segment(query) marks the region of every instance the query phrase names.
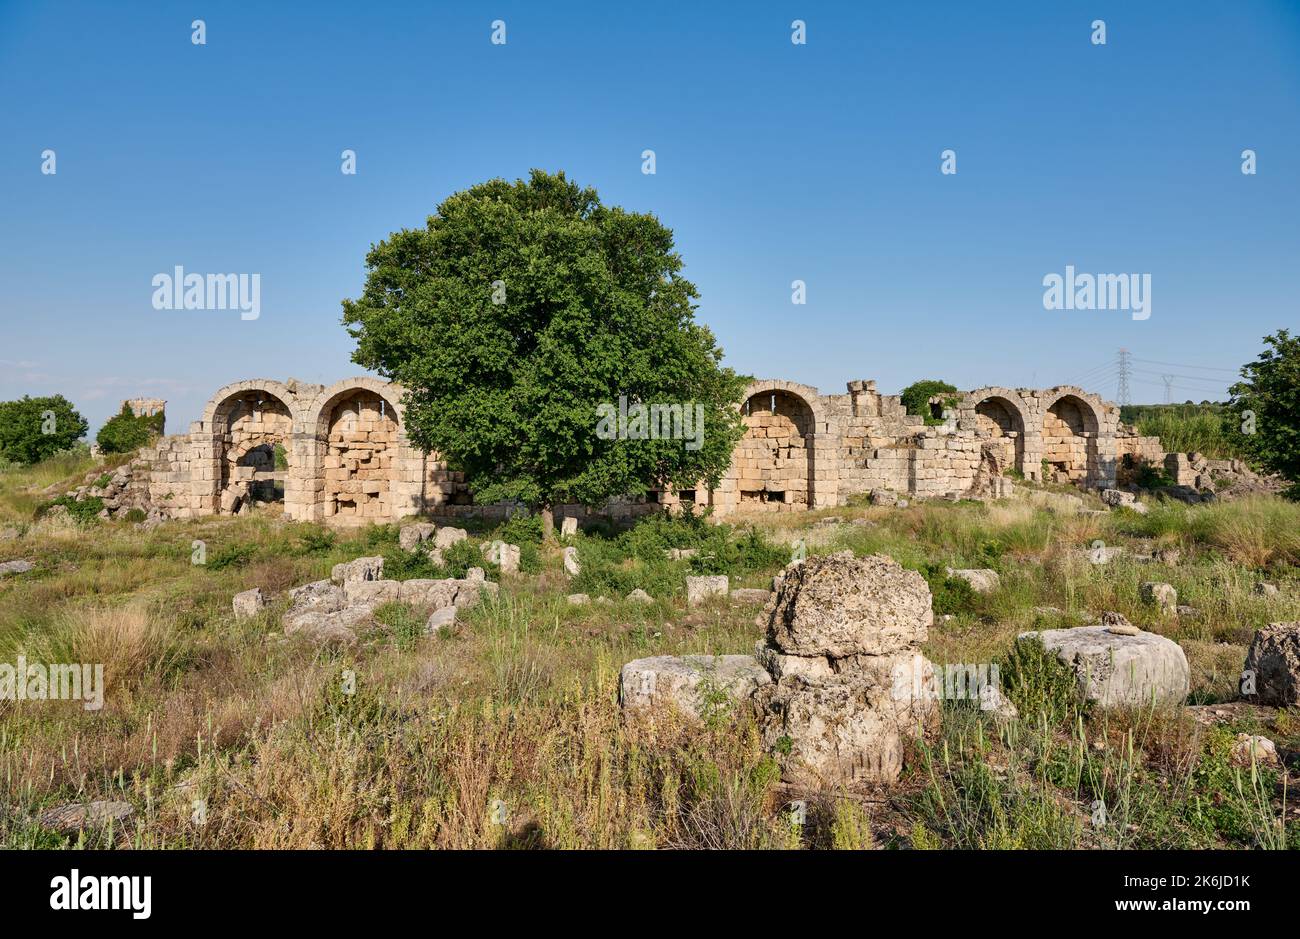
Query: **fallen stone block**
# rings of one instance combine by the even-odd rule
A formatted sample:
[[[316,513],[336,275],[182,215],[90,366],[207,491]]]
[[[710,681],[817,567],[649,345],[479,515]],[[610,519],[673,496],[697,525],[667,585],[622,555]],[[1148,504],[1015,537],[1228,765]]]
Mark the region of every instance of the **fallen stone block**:
[[[1292,707],[1300,705],[1300,621],[1272,623],[1256,632],[1249,647],[1245,664],[1247,683],[1253,680],[1254,691],[1252,696],[1247,690],[1246,695],[1259,703],[1280,707]]]
[[[457,623],[457,606],[448,606],[434,612],[426,622],[425,633],[429,635],[442,631],[451,629]]]
[[[696,606],[701,604],[711,597],[727,597],[729,590],[729,577],[725,575],[713,576],[687,576],[686,581],[686,590],[688,606]]]
[[[310,611],[321,612],[334,612],[343,608],[347,604],[343,588],[330,581],[316,581],[294,588],[288,592],[292,602],[291,611],[296,612]]]
[[[286,615],[283,622],[283,631],[286,636],[300,636],[317,645],[333,645],[346,646],[354,644],[357,638],[353,628],[344,623],[350,617],[341,611],[334,613],[326,613],[309,611],[290,616]]]
[[[640,588],[636,588],[624,597],[627,601],[646,604],[653,602],[653,598],[647,592]]]
[[[659,713],[675,710],[690,718],[698,719],[717,707],[748,700],[760,686],[771,683],[771,678],[752,656],[740,655],[707,656],[693,655],[684,657],[660,656],[635,660],[622,666],[620,682],[620,701],[626,712]]]
[[[481,552],[487,560],[498,565],[503,573],[518,573],[520,565],[521,549],[517,546],[498,540],[480,545]]]
[[[416,523],[402,526],[399,532],[399,546],[406,551],[412,551],[424,542],[436,536],[437,526],[431,523]]]
[[[232,600],[233,611],[237,620],[247,619],[255,616],[266,607],[267,603],[261,589],[256,587],[249,590],[236,594]]]
[[[1164,614],[1173,615],[1178,609],[1176,589],[1168,583],[1156,582],[1142,582],[1139,588],[1140,596],[1144,603],[1158,606]]]
[[[402,597],[402,583],[394,580],[354,580],[345,582],[344,591],[348,605],[361,605],[373,608],[390,602],[400,602]]]
[[[1074,670],[1080,690],[1085,698],[1104,707],[1140,707],[1182,703],[1190,686],[1190,672],[1185,653],[1176,642],[1154,633],[1139,631],[1134,635],[1118,633],[1113,626],[1097,625],[1066,629],[1021,633],[1017,641],[1039,638],[1045,649]]]
[[[383,573],[383,556],[378,556],[358,558],[352,561],[338,564],[333,567],[330,580],[337,585],[344,585],[351,581],[373,581],[382,579]]]
[[[65,804],[42,812],[38,819],[42,826],[64,832],[74,832],[91,827],[105,827],[111,824],[116,825],[124,822],[134,814],[134,807],[127,802],[101,800],[84,803]]]
[[[572,576],[578,576],[581,572],[581,567],[578,555],[578,549],[574,546],[569,546],[564,549],[563,554],[563,565],[566,572]]]
[[[787,571],[781,587],[771,602],[768,630],[769,642],[785,653],[799,655],[824,655],[836,658],[860,654],[885,655],[911,649],[925,641],[932,617],[930,589],[920,574],[904,569],[888,556],[880,555],[859,559],[847,551],[828,556],[814,557]]]
[[[568,516],[561,521],[560,538],[570,538],[576,536],[578,529],[578,521],[576,517]]]
[[[733,588],[729,595],[732,602],[747,604],[765,604],[771,597],[771,591],[760,588]]]
[[[462,582],[455,579],[428,579],[420,578],[401,582],[399,590],[399,600],[409,605],[437,609],[453,605]]]
[[[991,569],[960,569],[946,568],[947,576],[962,580],[969,584],[975,593],[986,594],[996,591],[1000,585],[1000,578],[997,572]]]
[[[33,569],[33,564],[26,560],[21,559],[0,563],[0,577],[2,577],[29,572]]]
[[[567,596],[566,599],[569,605],[579,606],[588,604],[590,600],[589,596],[584,593],[575,593]]]
[[[445,550],[451,547],[455,544],[468,538],[468,531],[462,528],[450,527],[438,528],[434,538],[434,547],[441,550]]]

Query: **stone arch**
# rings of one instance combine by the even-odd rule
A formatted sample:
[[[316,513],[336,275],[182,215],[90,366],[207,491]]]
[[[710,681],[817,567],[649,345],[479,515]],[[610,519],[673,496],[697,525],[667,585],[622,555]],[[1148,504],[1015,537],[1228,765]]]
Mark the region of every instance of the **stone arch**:
[[[298,492],[289,482],[289,471],[275,468],[274,453],[278,446],[288,455],[301,428],[301,413],[296,395],[283,383],[272,380],[253,379],[229,384],[217,391],[205,406],[203,417],[190,436],[199,470],[193,477],[200,512],[232,513],[252,501],[284,501],[286,514],[294,516]]]
[[[1047,480],[1066,481],[1086,487],[1098,486],[1105,476],[1100,446],[1105,415],[1098,398],[1076,388],[1056,388],[1042,400],[1041,417],[1042,466],[1051,473]]]
[[[964,396],[959,406],[961,420],[974,428],[978,436],[989,439],[983,446],[986,454],[1001,475],[1011,469],[1028,476],[1025,463],[1031,419],[1029,407],[1017,391],[998,386],[991,386],[974,390]]]
[[[740,407],[747,428],[734,453],[731,470],[723,485],[723,508],[794,510],[835,505],[838,498],[837,443],[820,395],[810,386],[778,380],[759,380],[746,387]]]
[[[308,477],[311,495],[307,517],[359,524],[388,520],[419,511],[422,462],[411,446],[405,432],[404,388],[367,375],[338,382],[320,391],[306,409],[299,453]]]

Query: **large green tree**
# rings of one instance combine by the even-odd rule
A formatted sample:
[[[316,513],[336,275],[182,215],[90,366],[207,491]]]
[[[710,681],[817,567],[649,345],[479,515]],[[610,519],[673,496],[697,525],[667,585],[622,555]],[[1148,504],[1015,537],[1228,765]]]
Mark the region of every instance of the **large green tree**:
[[[70,447],[84,436],[88,429],[88,423],[62,395],[34,398],[27,396],[15,401],[0,402],[0,458],[14,462],[29,464],[37,462]]]
[[[492,180],[446,198],[423,229],[401,230],[369,250],[367,279],[360,299],[343,301],[344,323],[358,343],[353,359],[408,388],[406,423],[415,444],[438,453],[466,478],[478,501],[518,500],[540,512],[549,537],[554,503],[572,501],[590,505],[655,486],[717,483],[743,430],[737,407],[745,381],[720,363],[722,356],[709,329],[693,321],[697,288],[684,278],[671,233],[655,216],[602,205],[594,189],[580,187],[563,176],[534,170],[527,181]],[[702,413],[704,426],[688,428],[693,439],[644,439],[634,418],[626,435],[607,416],[624,405],[635,416],[637,405],[687,406],[691,415]]]
[[[1277,473],[1292,484],[1288,494],[1293,498],[1300,498],[1300,336],[1291,336],[1285,328],[1263,339],[1267,347],[1254,362],[1247,363],[1241,370],[1242,380],[1230,387],[1229,430],[1242,449],[1264,468]]]
[[[136,416],[129,403],[124,402],[119,413],[105,423],[96,435],[96,442],[104,453],[129,453],[147,444],[152,438],[161,434],[165,425],[165,415],[162,411],[152,415]]]

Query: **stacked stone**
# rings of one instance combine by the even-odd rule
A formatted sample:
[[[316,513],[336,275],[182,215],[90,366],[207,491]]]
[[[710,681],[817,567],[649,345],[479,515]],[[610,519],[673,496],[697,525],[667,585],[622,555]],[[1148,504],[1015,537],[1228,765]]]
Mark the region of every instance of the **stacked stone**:
[[[324,464],[327,496],[325,506],[325,516],[351,516],[371,520],[390,517],[392,513],[389,496],[393,457],[398,435],[397,425],[391,414],[381,412],[380,397],[374,394],[359,393],[352,402],[341,405],[336,409],[337,418],[330,429],[328,450]]]
[[[939,712],[932,665],[919,652],[933,617],[930,590],[922,577],[882,555],[858,559],[849,551],[813,559],[788,569],[767,609],[767,639],[758,646],[758,659],[774,681],[758,689],[755,702],[764,744],[780,756],[786,780],[801,786],[846,786],[895,782],[902,768],[906,738],[919,736],[936,727]]]

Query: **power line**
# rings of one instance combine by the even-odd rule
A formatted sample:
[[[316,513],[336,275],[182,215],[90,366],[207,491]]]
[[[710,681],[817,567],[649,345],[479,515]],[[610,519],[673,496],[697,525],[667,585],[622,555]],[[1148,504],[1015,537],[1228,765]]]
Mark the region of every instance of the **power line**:
[[[1212,371],[1220,371],[1235,374],[1240,370],[1229,368],[1172,363],[1144,359],[1135,357],[1133,361],[1149,364],[1154,364],[1169,367],[1195,370]]]

